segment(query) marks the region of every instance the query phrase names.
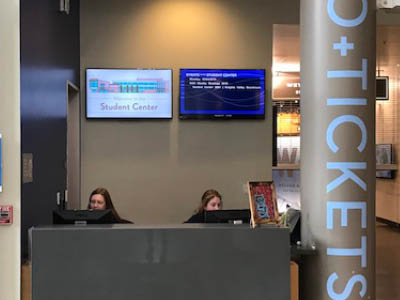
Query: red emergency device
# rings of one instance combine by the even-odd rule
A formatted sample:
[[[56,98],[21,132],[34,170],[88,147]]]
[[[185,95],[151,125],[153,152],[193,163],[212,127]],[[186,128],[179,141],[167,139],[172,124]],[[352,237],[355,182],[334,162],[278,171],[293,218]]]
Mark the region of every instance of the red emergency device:
[[[12,224],[13,220],[13,206],[11,205],[0,205],[0,225],[8,224]]]

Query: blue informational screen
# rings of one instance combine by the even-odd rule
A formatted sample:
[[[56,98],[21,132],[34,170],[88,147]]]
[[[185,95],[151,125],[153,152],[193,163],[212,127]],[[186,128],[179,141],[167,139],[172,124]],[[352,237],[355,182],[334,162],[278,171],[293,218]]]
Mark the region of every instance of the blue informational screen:
[[[167,69],[86,69],[86,118],[172,118],[172,70]]]
[[[242,69],[238,70],[230,69],[180,69],[180,118],[186,119],[195,118],[234,118],[257,119],[263,119],[265,115],[265,70],[246,70]]]

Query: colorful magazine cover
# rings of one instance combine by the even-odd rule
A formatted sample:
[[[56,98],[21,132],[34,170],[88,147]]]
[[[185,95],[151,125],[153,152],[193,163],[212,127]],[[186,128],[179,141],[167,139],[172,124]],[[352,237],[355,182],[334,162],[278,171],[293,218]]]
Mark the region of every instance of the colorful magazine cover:
[[[277,207],[276,192],[273,182],[269,181],[263,181],[259,182],[249,182],[248,185],[249,196],[251,215],[252,226],[254,227],[260,224],[271,223],[275,223],[279,222],[279,215]]]

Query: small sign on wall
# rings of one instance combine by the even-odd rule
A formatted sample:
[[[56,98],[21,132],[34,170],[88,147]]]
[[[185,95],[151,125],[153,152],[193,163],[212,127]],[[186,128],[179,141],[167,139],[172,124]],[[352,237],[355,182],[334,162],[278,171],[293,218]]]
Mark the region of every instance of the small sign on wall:
[[[23,184],[33,182],[33,153],[23,153],[22,156],[22,160],[23,168],[22,173],[23,171],[22,178],[22,182]]]

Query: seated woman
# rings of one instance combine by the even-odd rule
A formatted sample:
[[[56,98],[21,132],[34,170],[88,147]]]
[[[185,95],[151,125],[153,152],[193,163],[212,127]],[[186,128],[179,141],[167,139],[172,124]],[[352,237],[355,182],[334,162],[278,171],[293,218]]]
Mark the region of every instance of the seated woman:
[[[88,209],[97,210],[103,210],[107,209],[111,210],[112,214],[113,214],[116,221],[116,223],[133,223],[129,221],[121,218],[114,207],[109,192],[104,188],[100,187],[98,188],[97,188],[91,193],[89,198]]]
[[[222,208],[222,196],[216,190],[210,189],[205,192],[202,197],[201,202],[199,206],[196,210],[194,215],[189,218],[185,223],[204,223],[204,211],[221,210]]]

